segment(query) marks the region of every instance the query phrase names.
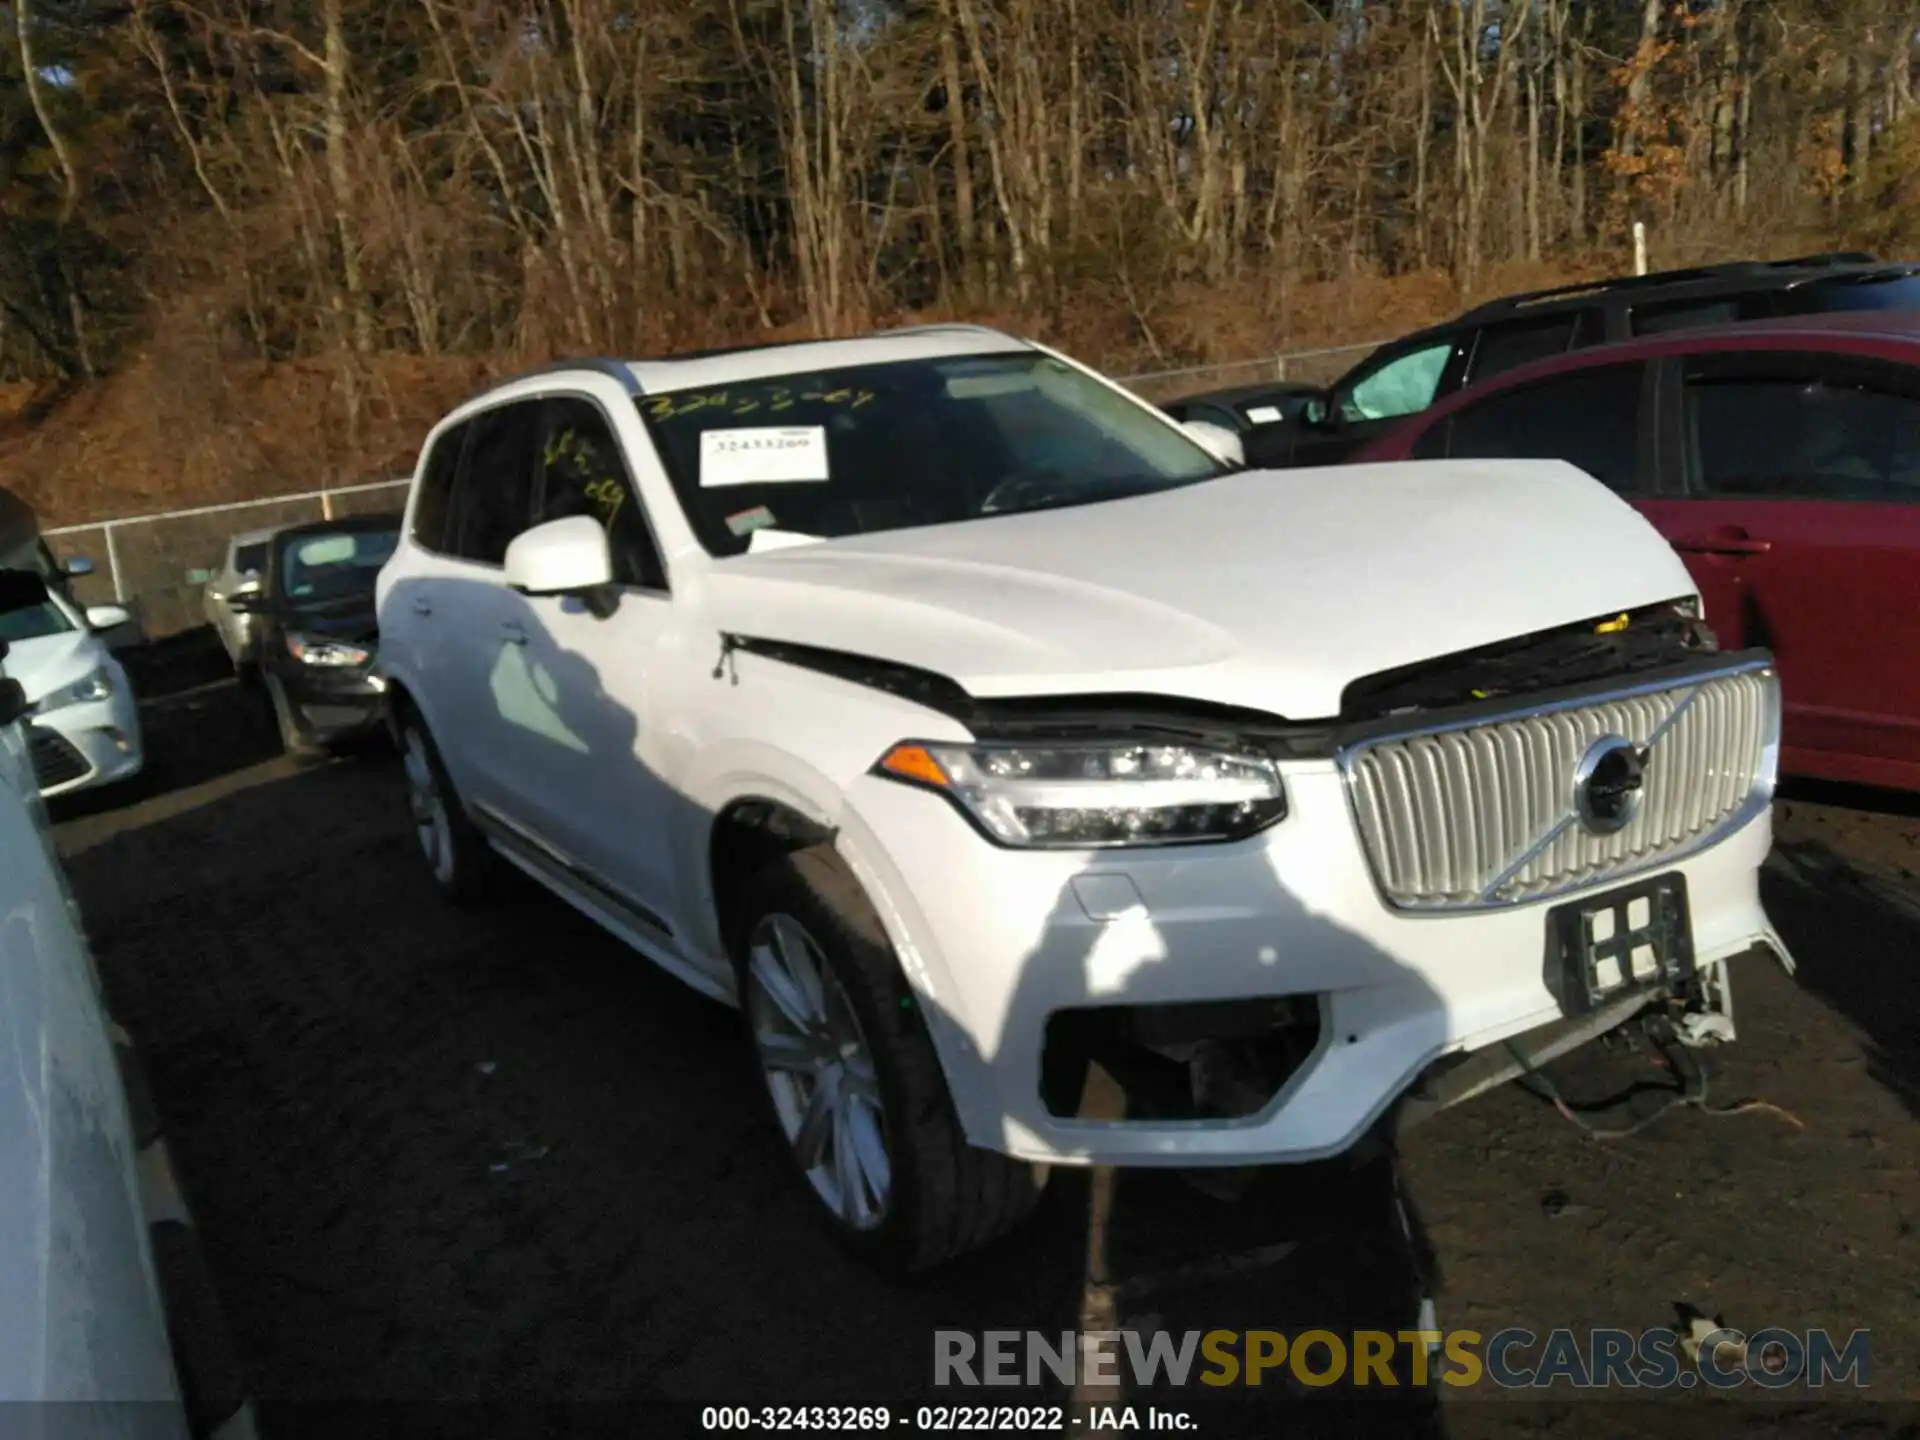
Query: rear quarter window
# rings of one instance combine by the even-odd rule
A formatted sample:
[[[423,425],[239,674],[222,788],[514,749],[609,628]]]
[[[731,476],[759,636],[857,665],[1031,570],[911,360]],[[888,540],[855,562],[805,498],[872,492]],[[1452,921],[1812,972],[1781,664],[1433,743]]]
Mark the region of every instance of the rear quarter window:
[[[427,550],[443,552],[448,548],[448,527],[455,484],[473,425],[470,420],[448,429],[433,441],[422,469],[410,529],[413,540]]]

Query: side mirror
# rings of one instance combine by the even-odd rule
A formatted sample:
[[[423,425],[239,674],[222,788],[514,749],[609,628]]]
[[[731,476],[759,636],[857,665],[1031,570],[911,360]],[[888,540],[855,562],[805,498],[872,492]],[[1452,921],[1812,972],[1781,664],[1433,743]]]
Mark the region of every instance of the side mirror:
[[[1223,460],[1236,465],[1245,464],[1244,446],[1239,436],[1223,427],[1203,421],[1181,422],[1180,428],[1194,441]]]
[[[235,614],[252,614],[261,612],[266,608],[260,586],[256,583],[239,587],[228,596],[225,603]]]
[[[132,619],[130,611],[120,605],[101,605],[87,608],[85,618],[89,628],[95,631],[109,631],[130,623]]]
[[[74,556],[63,562],[62,569],[65,575],[72,578],[79,578],[94,574],[95,566],[89,558],[82,556]]]
[[[11,724],[30,709],[24,688],[19,681],[8,678],[0,678],[0,726]]]
[[[552,520],[523,532],[508,545],[504,562],[506,583],[515,590],[530,596],[581,594],[613,583],[612,559],[606,533],[600,522],[588,514]]]

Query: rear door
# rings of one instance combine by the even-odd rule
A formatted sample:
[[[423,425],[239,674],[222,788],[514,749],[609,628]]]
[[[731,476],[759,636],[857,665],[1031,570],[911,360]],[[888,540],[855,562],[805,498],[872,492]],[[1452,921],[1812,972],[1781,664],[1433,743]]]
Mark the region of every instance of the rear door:
[[[1888,784],[1920,783],[1920,371],[1834,353],[1746,353],[1696,355],[1678,363],[1678,393],[1666,448],[1685,493],[1662,504],[1658,522],[1708,590],[1708,619],[1725,642],[1769,647],[1779,659],[1789,768],[1802,773]]]
[[[531,809],[535,789],[525,770],[526,752],[540,743],[545,702],[532,688],[519,639],[527,628],[526,601],[505,585],[504,560],[507,545],[529,526],[540,400],[510,402],[477,415],[446,516],[446,546],[430,579],[424,623],[440,653],[435,659],[436,740],[466,800],[508,821]]]

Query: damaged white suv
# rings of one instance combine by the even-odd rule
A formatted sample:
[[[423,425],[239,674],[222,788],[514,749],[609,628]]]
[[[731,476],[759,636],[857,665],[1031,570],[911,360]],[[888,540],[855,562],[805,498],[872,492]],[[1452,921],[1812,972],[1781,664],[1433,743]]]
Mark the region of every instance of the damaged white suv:
[[[1778,696],[1768,655],[1716,653],[1683,563],[1632,508],[1561,462],[1426,462],[1273,473],[1240,471],[1118,385],[1044,347],[959,325],[648,361],[563,363],[498,386],[443,419],[424,444],[399,550],[379,579],[381,658],[420,844],[445,891],[477,900],[502,856],[696,988],[739,1006],[794,1165],[846,1241],[877,1263],[916,1269],[990,1241],[1027,1211],[1047,1164],[1233,1166],[1326,1158],[1655,1008],[1690,1043],[1732,1038],[1725,962],[1762,948],[1790,966],[1757,897],[1777,754]]]

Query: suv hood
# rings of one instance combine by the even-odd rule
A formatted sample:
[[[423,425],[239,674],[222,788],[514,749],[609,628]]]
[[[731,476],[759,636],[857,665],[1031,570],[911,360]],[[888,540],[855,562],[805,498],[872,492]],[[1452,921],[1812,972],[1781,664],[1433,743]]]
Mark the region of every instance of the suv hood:
[[[711,567],[704,582],[709,616],[721,631],[859,654],[941,673],[979,697],[1135,692],[1187,697],[1308,721],[1337,715],[1346,685],[1367,675],[1584,619],[1694,594],[1681,560],[1642,516],[1596,481],[1562,461],[1406,461],[1305,470],[1246,472],[1133,499],[827,541],[730,558]]]

